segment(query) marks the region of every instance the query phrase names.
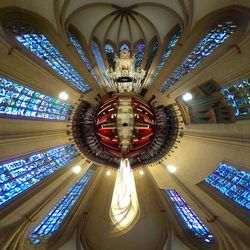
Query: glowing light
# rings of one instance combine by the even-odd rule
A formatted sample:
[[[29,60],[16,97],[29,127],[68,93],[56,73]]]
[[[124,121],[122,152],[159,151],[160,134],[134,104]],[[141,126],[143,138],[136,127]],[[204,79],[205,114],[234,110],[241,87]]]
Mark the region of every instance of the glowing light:
[[[107,171],[106,172],[106,176],[110,176],[111,175],[111,171],[109,170]]]
[[[66,92],[62,92],[59,94],[59,98],[65,101],[68,99],[68,94]]]
[[[81,171],[81,167],[80,166],[76,166],[72,168],[73,173],[77,174]]]
[[[172,173],[176,172],[176,167],[173,165],[168,165],[167,168],[170,173]]]
[[[143,176],[144,175],[144,171],[142,170],[141,169],[139,173],[141,173],[139,174]]]
[[[115,230],[121,231],[121,230],[125,232],[125,229],[131,228],[134,224],[139,216],[139,205],[133,173],[133,171],[131,171],[130,164],[128,159],[123,159],[125,160],[121,160],[120,167],[117,174],[111,205],[110,212],[110,216],[113,223],[115,227]]]
[[[192,94],[188,92],[186,93],[182,96],[183,100],[187,102],[188,101],[192,100]]]

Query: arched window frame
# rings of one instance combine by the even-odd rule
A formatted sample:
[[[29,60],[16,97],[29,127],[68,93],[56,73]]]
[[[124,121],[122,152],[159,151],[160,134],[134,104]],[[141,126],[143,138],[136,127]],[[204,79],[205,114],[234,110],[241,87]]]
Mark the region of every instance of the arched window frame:
[[[237,6],[238,7],[230,7],[216,11],[205,17],[196,24],[188,38],[186,32],[184,38],[183,38],[179,53],[181,56],[174,61],[173,66],[169,67],[166,71],[165,77],[166,82],[172,74],[181,66],[183,62],[199,43],[207,34],[212,29],[218,24],[226,21],[231,20],[237,23],[238,27],[232,35],[221,44],[213,50],[211,54],[203,59],[196,67],[192,69],[179,80],[170,88],[166,89],[163,87],[164,83],[162,83],[159,85],[161,92],[167,92],[169,93],[173,91],[177,88],[185,83],[193,77],[203,70],[209,65],[222,56],[231,49],[235,49],[235,44],[237,44],[244,38],[244,34],[246,34],[248,26],[248,20],[249,12],[246,8]]]
[[[249,212],[250,211],[240,205],[229,197],[207,183],[206,179],[208,179],[218,170],[221,165],[226,165],[235,169],[239,174],[242,172],[247,173],[249,177],[250,176],[249,171],[250,173],[249,165],[248,167],[243,165],[239,163],[235,163],[231,161],[227,161],[225,160],[218,164],[218,165],[210,175],[201,182],[196,185],[200,188],[212,198],[217,202],[220,204],[225,208],[231,213],[245,223],[245,224],[250,225]],[[232,188],[233,190],[237,187],[232,185],[229,190]],[[234,176],[239,179],[240,178],[235,176],[237,175]]]
[[[106,71],[107,69],[105,64],[103,50],[101,48],[100,43],[96,37],[95,36],[91,42],[91,45],[90,45],[92,53],[95,59],[97,65],[100,71],[101,71],[106,84],[107,85],[109,86],[110,84],[108,79],[106,75]]]
[[[106,59],[109,65],[109,68],[113,68],[111,69],[115,70],[115,58],[117,54],[117,49],[115,43],[108,39],[108,41],[107,39],[104,45],[104,48],[103,49],[106,56]],[[110,45],[112,47],[114,55],[112,56],[113,55],[108,55],[108,54],[105,49],[106,45]]]
[[[80,32],[74,27],[71,25],[70,25],[67,32],[67,37],[71,46],[72,46],[76,53],[81,59],[88,70],[93,77],[101,89],[103,86],[92,65],[92,63],[89,59],[87,51],[85,50],[85,46],[83,46],[82,36]],[[74,40],[74,45],[72,40],[72,39]]]
[[[1,23],[7,42],[12,46],[11,51],[14,49],[19,50],[26,56],[34,62],[39,65],[69,87],[80,93],[84,92],[85,93],[91,91],[91,86],[86,81],[81,70],[77,64],[71,58],[59,37],[55,34],[57,33],[48,21],[39,16],[34,14],[27,11],[21,10],[17,8],[10,8],[12,9],[3,10],[2,12]],[[83,83],[82,87],[79,85],[77,86],[65,78],[59,73],[55,70],[44,60],[40,58],[34,53],[31,52],[26,46],[21,43],[17,41],[14,34],[8,30],[8,27],[12,25],[17,25],[19,26],[23,25],[33,30],[39,34],[43,35],[52,46],[57,50],[61,57],[72,69],[79,77]]]
[[[64,145],[60,145],[52,148],[48,148],[40,151],[2,161],[0,164],[1,178],[4,178],[4,176],[11,176],[15,173],[15,179],[12,178],[7,181],[17,183],[18,178],[24,178],[25,175],[27,179],[25,182],[22,179],[22,183],[18,183],[20,186],[26,183],[31,185],[25,189],[24,186],[23,190],[15,195],[10,199],[0,205],[1,209],[1,214],[10,211],[9,207],[15,208],[28,196],[29,196],[38,189],[42,187],[44,183],[46,183],[55,176],[65,171],[80,155],[77,148],[74,144],[68,144]],[[60,166],[57,166],[58,163],[56,153],[53,153],[53,159],[48,153],[54,150],[58,150],[63,149],[72,148],[72,155],[68,157],[68,161]],[[33,181],[34,184],[30,184],[27,180],[32,179],[36,176],[40,176],[40,175],[45,174],[44,176],[39,179],[38,177],[36,178],[37,182]],[[44,160],[45,158],[47,161],[45,165],[42,161],[42,165],[36,164],[40,160]],[[30,179],[30,173],[34,174],[32,172],[37,172]],[[27,163],[22,166],[19,164],[25,161]],[[54,167],[49,168],[50,164]],[[10,193],[13,188],[8,190]],[[32,161],[29,160],[34,158],[34,160]],[[4,181],[0,184],[3,185]],[[41,159],[41,154],[43,156]]]
[[[168,212],[168,216],[171,216],[171,223],[175,224],[174,228],[177,232],[175,233],[182,234],[181,238],[185,243],[191,247],[196,246],[198,250],[199,249],[213,249],[213,250],[217,249],[217,242],[215,238],[213,236],[214,236],[204,223],[204,222],[188,204],[184,198],[181,193],[174,189],[164,189],[166,190],[161,190],[163,196],[169,210]],[[211,236],[213,237],[200,238],[193,233],[192,231],[187,228],[187,225],[181,217],[176,208],[175,205],[168,195],[166,191],[173,191],[177,192],[179,196],[183,199],[186,204],[192,211],[207,230],[207,235],[213,235]],[[204,239],[210,239],[210,242],[205,242]]]
[[[134,44],[133,49],[133,53],[135,56],[135,66],[136,70],[137,68],[141,68],[142,66],[142,64],[145,58],[145,54],[146,46],[145,42],[141,39],[139,40]],[[143,49],[138,51],[138,46],[141,45],[142,45]]]
[[[76,214],[82,215],[83,209],[86,205],[86,201],[91,197],[88,197],[88,193],[92,183],[94,182],[98,173],[98,167],[96,164],[92,164],[85,173],[72,183],[60,196],[56,198],[57,200],[55,204],[49,211],[50,212],[44,211],[38,211],[37,215],[42,214],[38,224],[37,221],[30,223],[29,228],[25,231],[26,237],[26,241],[24,244],[28,247],[42,249],[45,247],[53,247],[57,246],[58,247],[63,244],[66,238],[69,231],[73,232],[75,230],[75,226],[77,222],[77,218]],[[92,172],[87,182],[83,187],[82,191],[77,194],[78,196],[74,201],[73,206],[71,206],[68,212],[63,218],[61,222],[59,222],[59,227],[49,236],[44,238],[40,243],[34,244],[31,242],[29,238],[34,229],[41,225],[42,221],[43,223],[46,218],[49,218],[52,213],[59,204],[63,204],[63,202],[67,201],[65,198],[78,183],[88,175],[88,172]],[[47,206],[51,207],[49,204]]]

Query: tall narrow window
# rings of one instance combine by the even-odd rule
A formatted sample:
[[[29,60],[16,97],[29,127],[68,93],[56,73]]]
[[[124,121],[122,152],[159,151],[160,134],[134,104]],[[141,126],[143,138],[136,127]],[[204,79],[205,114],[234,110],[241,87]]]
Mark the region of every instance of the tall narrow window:
[[[250,210],[250,189],[249,185],[250,181],[250,174],[247,172],[238,170],[238,169],[225,163],[221,163],[218,167],[209,177],[205,179],[205,182],[235,203],[248,210]]]
[[[59,169],[70,163],[72,161],[79,156],[79,154],[75,146],[76,145],[65,145],[67,146],[62,146],[51,149],[45,152],[36,153],[18,160],[14,159],[4,163],[0,164],[0,207],[4,204],[33,186],[39,182],[46,177],[49,176]]]
[[[55,232],[59,230],[60,227],[67,217],[72,210],[74,206],[79,199],[81,195],[84,191],[91,178],[94,174],[96,170],[96,166],[92,165],[84,175],[84,176],[80,178],[74,186],[70,188],[66,194],[63,197],[41,222],[37,227],[33,230],[28,239],[32,244],[36,245],[41,244],[42,240],[46,240],[50,238]]]
[[[39,92],[30,89],[18,83],[12,81],[6,78],[0,76],[0,116],[20,117],[33,118],[46,119],[61,120],[65,120],[69,119],[72,109],[72,105],[64,103],[54,98],[45,95]]]
[[[74,47],[81,58],[82,60],[85,64],[91,74],[101,88],[102,88],[102,85],[96,74],[83,50],[78,40],[75,35],[69,32],[67,34],[69,40]]]
[[[165,192],[169,200],[170,200],[174,207],[176,212],[180,217],[185,226],[185,229],[194,236],[198,240],[207,244],[214,242],[214,238],[208,229],[202,222],[199,218],[185,201],[183,197],[175,190],[171,189],[167,190],[165,190]]]
[[[154,74],[152,78],[152,81],[155,80],[162,68],[165,64],[169,57],[172,51],[176,45],[181,35],[181,30],[179,27],[176,32],[174,34],[170,39],[168,42],[165,50],[158,65]]]
[[[104,47],[104,50],[108,60],[109,66],[111,68],[114,70],[115,70],[115,53],[114,49],[111,44],[107,43],[106,43]]]
[[[147,73],[150,68],[157,52],[158,48],[158,41],[159,40],[155,39],[152,45],[150,54],[149,55],[147,63],[145,67],[145,70]]]
[[[160,89],[161,93],[165,91],[173,86],[187,74],[193,69],[195,68],[208,56],[221,44],[225,42],[235,31],[238,26],[234,21],[227,21],[218,24],[213,28],[212,28],[208,34],[204,37],[192,51],[184,60],[182,64],[177,68],[163,84]]]
[[[227,100],[228,103],[234,110],[235,117],[241,119],[245,119],[250,118],[250,80],[246,79],[236,83],[231,84],[222,88],[221,92]]]
[[[24,46],[31,52],[35,55],[42,60],[62,77],[68,81],[72,85],[84,93],[90,91],[91,89],[87,83],[53,45],[44,34],[36,30],[32,26],[28,25],[15,24],[7,26],[7,30],[14,35],[15,39]]]
[[[94,41],[92,41],[91,45],[91,49],[93,53],[99,68],[100,69],[102,73],[106,83],[109,86],[110,85],[106,75],[106,68],[101,54],[98,46],[96,42]]]
[[[141,42],[136,45],[135,54],[135,67],[136,69],[141,67],[142,62],[144,57],[145,48],[145,44],[142,42]]]

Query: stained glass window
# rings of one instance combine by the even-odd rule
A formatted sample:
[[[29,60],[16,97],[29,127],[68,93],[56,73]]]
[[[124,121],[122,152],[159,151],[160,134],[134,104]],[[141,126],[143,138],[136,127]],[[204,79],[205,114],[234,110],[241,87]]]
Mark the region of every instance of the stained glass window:
[[[115,70],[115,52],[112,46],[113,45],[111,45],[107,43],[106,43],[104,47],[104,50],[108,60],[109,66],[111,68],[114,70]]]
[[[225,42],[235,31],[238,26],[235,22],[231,21],[224,21],[226,22],[220,23],[210,30],[210,31],[198,44],[192,51],[184,60],[182,64],[177,68],[163,84],[160,89],[161,93],[171,88],[174,84],[180,80],[193,69],[195,68],[221,44]]]
[[[31,118],[47,119],[60,120],[67,120],[70,116],[72,108],[72,105],[62,102],[54,98],[45,95],[41,93],[30,89],[20,84],[0,76],[0,116],[17,116]]]
[[[145,47],[145,45],[142,41],[140,44],[139,42],[136,46],[135,59],[135,67],[136,69],[141,67],[142,62],[144,57]]]
[[[95,172],[96,171],[96,167],[92,165],[84,175],[84,176],[79,179],[73,187],[71,187],[68,191],[56,205],[41,222],[32,232],[29,237],[29,239],[32,243],[36,245],[40,244],[42,240],[46,240],[50,238],[52,234],[53,234],[59,229],[61,225],[65,220],[68,215],[72,210],[75,204],[81,195],[84,191],[89,181]]]
[[[130,51],[130,49],[128,45],[126,44],[121,44],[119,50],[120,51],[127,50],[125,51]]]
[[[86,56],[77,38],[72,33],[68,32],[68,37],[71,43],[74,47],[78,53],[82,60],[85,64],[91,74],[101,88],[102,88],[102,85],[95,72]]]
[[[202,222],[199,218],[185,201],[183,197],[175,190],[171,189],[167,189],[169,190],[165,190],[165,192],[167,196],[174,206],[177,213],[180,217],[183,222],[184,222],[185,228],[188,232],[190,232],[198,239],[202,242],[206,243],[208,244],[213,242],[214,238],[208,229]]]
[[[24,46],[31,52],[35,55],[42,60],[62,77],[68,81],[72,85],[81,91],[85,93],[91,90],[89,86],[86,82],[72,66],[68,62],[46,37],[46,36],[29,25],[23,25],[15,24],[8,27],[9,32],[15,35],[15,39]]]
[[[162,56],[160,61],[152,78],[152,81],[155,80],[165,63],[168,59],[173,49],[176,45],[181,35],[181,31],[179,27],[178,29],[170,39],[168,42],[167,46]]]
[[[47,151],[38,153],[19,159],[14,159],[4,163],[0,164],[0,206],[1,206],[26,190],[30,188],[39,182],[46,177],[52,174],[57,170],[63,167],[68,164],[79,155],[75,145],[67,145],[54,148]]]
[[[234,109],[234,113],[236,117],[246,118],[250,118],[250,81],[248,78],[247,80],[243,80],[239,82],[232,84],[229,85],[221,89],[221,93],[224,95],[227,100],[228,104]]]
[[[110,85],[106,75],[106,68],[101,54],[98,46],[96,42],[92,41],[91,45],[91,49],[98,65],[98,66],[102,73],[106,83],[109,86]]]
[[[236,203],[242,207],[248,210],[250,210],[250,173],[243,171],[241,171],[232,166],[225,163],[221,163],[218,167],[209,177],[205,179],[205,182]]]

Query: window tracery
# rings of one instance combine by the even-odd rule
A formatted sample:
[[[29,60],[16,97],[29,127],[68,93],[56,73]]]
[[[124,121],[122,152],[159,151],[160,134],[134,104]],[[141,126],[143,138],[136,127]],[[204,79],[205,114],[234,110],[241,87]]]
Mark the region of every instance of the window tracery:
[[[54,148],[44,152],[41,152],[15,160],[15,159],[5,162],[0,165],[0,207],[6,203],[12,199],[35,185],[43,179],[52,174],[61,168],[68,164],[80,155],[75,145],[71,144],[71,145],[62,146]]]
[[[14,82],[4,77],[0,76],[0,116],[10,116],[30,118],[48,119],[57,120],[69,120],[70,116],[73,106],[60,101],[56,99],[43,94],[26,87],[16,82]]]
[[[34,29],[31,25],[12,24],[7,27],[7,29],[10,33],[14,35],[15,39],[32,53],[36,55],[40,59],[43,61],[58,74],[65,79],[72,85],[81,91],[81,92],[86,93],[90,91],[91,89],[87,83],[71,65],[53,45],[44,34]]]
[[[230,165],[226,163],[221,163],[218,167],[209,177],[205,179],[205,182],[212,187],[217,190],[222,194],[229,198],[231,200],[247,210],[250,210],[250,189],[249,185],[250,181],[250,176],[249,172],[241,171]]]
[[[165,64],[169,57],[172,51],[176,45],[179,40],[180,37],[182,33],[180,28],[178,27],[177,31],[174,34],[170,39],[163,54],[154,74],[152,78],[152,81],[154,81]]]
[[[183,62],[169,77],[162,85],[160,88],[160,92],[164,92],[172,87],[187,74],[193,69],[197,67],[206,57],[213,53],[216,48],[223,43],[234,33],[238,26],[234,21],[229,20],[218,24],[209,31],[196,46],[189,55],[185,58]]]
[[[50,238],[55,232],[59,230],[60,227],[65,220],[84,191],[87,185],[97,169],[94,163],[87,171],[68,191],[50,212],[46,216],[36,228],[31,233],[28,238],[31,243],[35,245],[41,244],[42,240],[46,240]]]
[[[144,42],[141,42],[136,45],[135,58],[135,67],[136,69],[140,68],[144,57],[145,47],[145,46]]]
[[[209,230],[203,223],[191,208],[185,201],[184,199],[176,190],[172,189],[169,189],[165,190],[165,193],[173,205],[175,209],[175,210],[180,217],[184,224],[187,231],[192,233],[192,235],[202,242],[208,244],[210,244],[214,242],[214,238],[210,231]]]
[[[82,60],[85,64],[91,74],[101,88],[102,88],[102,84],[98,78],[88,59],[81,46],[78,40],[74,34],[68,31],[67,33],[68,37],[69,40],[74,47],[81,58]]]

